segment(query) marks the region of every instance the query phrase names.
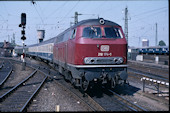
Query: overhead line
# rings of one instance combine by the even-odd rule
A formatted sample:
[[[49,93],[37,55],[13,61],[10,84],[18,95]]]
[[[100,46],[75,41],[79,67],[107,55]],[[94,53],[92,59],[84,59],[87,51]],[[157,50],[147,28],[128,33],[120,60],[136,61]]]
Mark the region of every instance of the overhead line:
[[[64,7],[68,1],[66,1],[66,2],[56,9],[50,14],[47,16],[48,18],[55,13],[60,9],[62,8],[60,7]]]
[[[36,8],[34,4],[33,5],[40,18],[43,24],[44,24],[44,22],[41,16]]]
[[[80,1],[78,1],[67,14],[62,18],[62,21],[64,17],[65,18],[68,14],[69,15],[70,12],[76,7],[79,2]]]
[[[68,16],[71,11],[76,7],[79,2],[79,1],[71,8],[73,9],[69,10],[69,12],[63,17],[62,18],[60,21],[60,22],[64,20],[66,17],[67,16]],[[70,18],[71,18],[71,17],[70,16]]]
[[[137,21],[141,20],[145,18],[148,18],[148,16],[145,16],[145,17],[138,19],[134,21],[129,22],[132,24],[136,22]],[[163,13],[159,13],[167,10],[162,10],[164,11],[161,11],[150,14],[148,15],[151,15],[155,14],[153,15],[157,14],[157,13],[161,14]],[[156,15],[156,16],[157,16],[158,15]],[[146,23],[146,22],[145,21],[145,23]]]
[[[157,11],[157,10],[161,10],[166,8],[168,7],[161,7],[163,8],[153,9],[155,10],[146,11],[136,15],[130,17],[142,16],[140,15],[145,14]]]

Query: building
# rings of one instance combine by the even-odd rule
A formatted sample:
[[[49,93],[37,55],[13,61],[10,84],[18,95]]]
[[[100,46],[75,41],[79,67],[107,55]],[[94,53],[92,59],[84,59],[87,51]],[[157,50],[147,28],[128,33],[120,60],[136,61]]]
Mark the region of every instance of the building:
[[[148,47],[149,45],[149,40],[147,39],[142,39],[142,47]]]
[[[12,52],[14,48],[14,47],[11,43],[7,42],[6,43],[6,39],[4,42],[0,42],[0,57],[8,57],[12,56]]]

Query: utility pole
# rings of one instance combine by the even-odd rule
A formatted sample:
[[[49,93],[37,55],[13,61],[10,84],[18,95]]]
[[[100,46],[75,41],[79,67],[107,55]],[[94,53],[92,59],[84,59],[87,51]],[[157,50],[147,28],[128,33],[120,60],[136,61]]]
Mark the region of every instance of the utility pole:
[[[75,12],[75,24],[79,23],[78,22],[78,12]]]
[[[15,48],[15,33],[13,33],[13,36],[12,43]]]
[[[125,35],[125,37],[127,41],[127,54],[129,57],[128,48],[129,47],[128,40],[128,10],[126,5],[125,12],[125,19],[124,17],[125,23],[124,29]],[[128,57],[127,58],[128,60]]]
[[[140,42],[141,38],[139,36],[139,41],[138,45],[140,48]]]
[[[155,46],[157,46],[157,22],[156,24],[156,33],[155,42]]]
[[[10,36],[8,34],[8,42],[10,42]]]
[[[126,6],[125,11],[125,25],[124,29],[125,33],[125,37],[127,41],[127,47],[128,45],[128,10]]]
[[[74,15],[75,20],[74,24],[77,24],[78,22],[78,15],[82,15],[83,14],[78,14],[78,12],[75,12],[75,17]]]

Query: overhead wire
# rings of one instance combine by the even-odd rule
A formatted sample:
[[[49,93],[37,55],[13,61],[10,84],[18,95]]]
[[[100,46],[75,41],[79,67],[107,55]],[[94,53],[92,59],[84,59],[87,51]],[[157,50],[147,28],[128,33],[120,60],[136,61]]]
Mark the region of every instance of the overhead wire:
[[[36,7],[35,8],[35,4],[33,4],[34,7],[41,20],[42,24],[44,24],[44,20],[43,19],[39,13]]]
[[[133,25],[131,24],[136,24],[137,21],[141,21],[146,28],[147,25],[148,26],[152,26],[153,24],[154,23],[151,24],[143,20],[143,19],[148,20],[144,18],[148,18],[148,16],[145,16],[145,17],[138,19],[134,20],[133,18],[132,21],[128,24]],[[149,16],[153,16],[152,15],[157,16],[161,14],[163,14],[159,12],[163,12],[167,10],[167,9],[157,12],[155,12],[151,14],[149,14]],[[137,27],[134,28],[133,26],[133,30],[134,29],[133,31],[137,31],[136,30],[136,28],[139,28]],[[156,14],[157,14],[158,15],[156,15]],[[144,25],[144,24],[145,24],[146,25]],[[132,32],[132,31],[131,31],[131,32]]]
[[[68,11],[70,12],[67,12],[65,16],[63,16],[59,22],[60,22],[60,23],[66,19],[66,15],[67,16],[71,13],[74,8],[76,8],[77,4],[78,6],[79,0],[75,3],[75,5]],[[70,16],[70,18],[71,18],[71,17]]]
[[[137,21],[143,21],[141,22],[145,24],[144,27],[145,29],[146,27],[145,31],[144,29],[141,29],[142,25],[137,31],[137,27],[136,27],[132,29],[136,29],[134,30],[132,30],[131,33],[134,33],[134,32],[135,30],[135,33],[134,35],[136,35],[136,32],[140,30],[141,31],[142,30],[144,30],[143,33],[139,33],[142,34],[139,36],[139,34],[136,36],[135,37],[137,37],[137,36],[140,37],[145,37],[149,35],[148,33],[150,33],[150,37],[154,37],[151,35],[154,35],[153,32],[151,32],[153,25],[153,24],[148,23],[143,20],[144,19],[149,17],[147,16],[153,16],[151,15],[157,16],[159,16],[155,14],[162,14],[160,12],[166,11],[167,9],[166,8],[168,7],[160,7],[162,8],[158,8],[153,10],[146,11],[136,15],[131,16],[133,19],[135,16],[135,21],[134,19],[130,22],[131,26],[132,24],[136,24]],[[145,17],[141,18],[138,17],[143,16],[145,15]],[[152,40],[152,38],[150,38],[148,39]],[[151,26],[152,27],[147,27],[147,26]]]
[[[139,20],[137,16],[137,19],[135,16],[136,20],[133,19],[130,23],[131,24],[133,24],[137,21],[142,20],[146,18],[148,18],[148,16],[153,16],[151,15],[157,16],[160,14],[163,14],[159,12],[165,12],[167,9],[162,10],[162,7],[161,10],[162,11],[157,12],[153,12],[153,13],[143,17],[144,18],[139,18]],[[156,15],[157,13],[158,15]],[[141,16],[143,16],[142,14]],[[132,17],[134,17],[133,15]],[[167,8],[167,7],[166,6],[166,8]],[[153,10],[152,9],[152,11],[153,11]],[[133,20],[134,20],[134,21],[133,22]]]
[[[167,8],[168,7],[162,7],[160,8],[159,8],[147,11],[140,13],[136,15],[131,16],[131,17],[135,17],[140,16],[144,14],[155,12],[155,11],[160,10]]]
[[[72,9],[68,11],[70,12],[67,12],[65,16],[62,18],[61,17],[61,21],[67,16],[68,16],[73,9],[78,5],[79,1],[80,0],[78,0],[75,5],[71,8]]]
[[[47,19],[53,15],[57,12],[59,12],[60,9],[65,6],[68,2],[69,1],[65,1],[63,4],[62,3],[60,7],[56,7],[58,8],[56,9],[51,13],[48,15],[46,19]]]

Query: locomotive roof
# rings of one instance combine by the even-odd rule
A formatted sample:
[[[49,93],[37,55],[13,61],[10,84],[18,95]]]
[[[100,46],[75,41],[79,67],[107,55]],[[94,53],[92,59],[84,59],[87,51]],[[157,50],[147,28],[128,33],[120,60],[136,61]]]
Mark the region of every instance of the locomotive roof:
[[[103,18],[99,18],[97,19],[89,19],[83,20],[74,25],[70,27],[64,31],[62,32],[58,35],[52,38],[47,40],[40,43],[27,46],[27,47],[38,46],[36,45],[41,45],[49,43],[54,43],[55,38],[56,38],[63,34],[67,31],[76,27],[83,25],[105,25],[116,26],[120,26],[120,25],[114,22],[107,20],[102,19],[104,20],[104,24],[102,24],[100,23],[100,19],[101,19]]]
[[[91,19],[83,20],[74,25],[73,27],[76,27],[82,25],[102,25],[101,23],[100,22],[100,18],[98,19]],[[114,22],[108,20],[104,20],[104,24],[103,25],[109,25],[114,26],[117,25],[115,26],[120,26],[120,25]]]
[[[83,25],[105,25],[116,26],[120,26],[120,25],[114,22],[107,20],[105,20],[102,18],[97,18],[99,19],[89,19],[83,20],[72,26],[68,28],[64,31],[60,33],[60,34],[55,37],[54,38],[58,37],[65,33],[67,31],[71,29],[73,29],[79,26]],[[102,19],[104,20],[104,23],[105,24],[101,24],[100,21]]]
[[[26,46],[28,47],[38,46],[50,43],[54,43],[54,41],[56,37],[53,37],[53,38],[43,41],[43,42],[31,45]]]

